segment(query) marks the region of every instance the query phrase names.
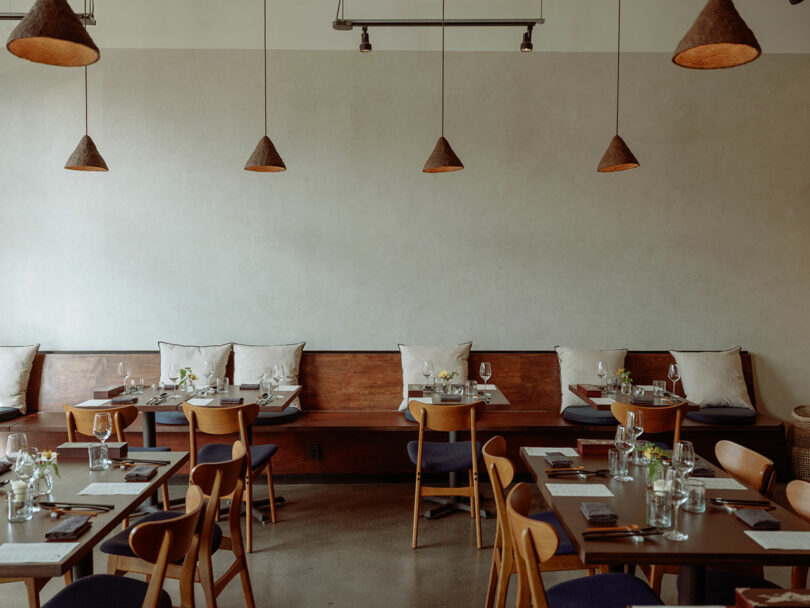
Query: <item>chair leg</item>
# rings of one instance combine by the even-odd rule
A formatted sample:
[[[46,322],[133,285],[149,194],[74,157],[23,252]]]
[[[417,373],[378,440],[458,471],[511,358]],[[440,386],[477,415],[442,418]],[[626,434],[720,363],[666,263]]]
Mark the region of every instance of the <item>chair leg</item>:
[[[170,501],[168,487],[168,482],[161,486],[162,499],[163,503],[163,510],[167,512],[170,508]]]
[[[801,589],[806,588],[807,579],[808,571],[808,566],[794,566],[791,571],[791,589]]]
[[[26,587],[28,603],[29,608],[40,608],[40,603],[39,592],[48,579],[23,578]]]
[[[473,496],[471,500],[471,509],[474,510],[474,514],[476,525],[476,532],[477,548],[482,549],[482,535],[480,513],[480,502],[478,476],[477,472],[472,473],[473,483]]]
[[[493,608],[495,600],[497,584],[499,580],[500,564],[499,555],[502,550],[500,536],[500,526],[496,526],[496,535],[493,548],[490,572],[487,591],[485,602],[485,608]]]
[[[661,591],[662,581],[665,567],[661,565],[657,565],[653,564],[650,568],[649,581],[651,587],[656,595],[660,595]]]
[[[473,487],[473,473],[472,469],[468,469],[468,482],[470,487]],[[470,519],[474,518],[473,500],[471,498],[470,501]],[[480,544],[479,547],[480,549]]]
[[[64,581],[66,586],[72,583],[73,581],[73,577],[72,570],[69,570],[64,573],[63,578]]]
[[[199,577],[207,608],[216,608],[217,606],[212,563],[210,555],[200,555],[198,564],[199,572]]]
[[[276,523],[277,521],[274,488],[273,476],[272,471],[272,463],[268,463],[268,468],[267,466],[266,472],[268,484],[268,488],[270,503],[270,508],[271,522]]]
[[[413,549],[417,548],[418,523],[420,502],[421,482],[421,474],[418,470],[416,476],[415,489],[413,522],[412,545]]]
[[[107,574],[114,575],[120,574],[117,567],[118,559],[116,555],[110,554],[107,561]]]
[[[511,551],[507,552],[501,551],[501,560],[495,604],[495,608],[504,608],[506,601],[511,575],[515,571],[514,556]]]
[[[252,537],[252,507],[253,503],[252,488],[252,484],[248,476],[246,483],[245,490],[244,499],[246,503],[246,547],[247,553],[252,553],[253,548]]]
[[[245,608],[255,608],[255,601],[249,574],[246,563],[243,563],[243,567],[240,572],[240,576],[245,602]]]

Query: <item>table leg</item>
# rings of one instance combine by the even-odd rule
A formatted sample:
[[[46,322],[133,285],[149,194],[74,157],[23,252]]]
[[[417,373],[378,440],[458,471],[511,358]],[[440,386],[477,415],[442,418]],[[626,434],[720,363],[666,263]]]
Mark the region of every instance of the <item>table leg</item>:
[[[693,565],[680,565],[679,569],[678,584],[678,603],[682,605],[702,605],[705,594],[706,576],[706,567],[701,565]]]
[[[90,551],[80,559],[72,568],[72,575],[74,581],[80,578],[90,576],[93,574],[93,552]]]
[[[143,447],[156,447],[156,432],[155,411],[146,411],[141,412],[142,418],[142,431]]]

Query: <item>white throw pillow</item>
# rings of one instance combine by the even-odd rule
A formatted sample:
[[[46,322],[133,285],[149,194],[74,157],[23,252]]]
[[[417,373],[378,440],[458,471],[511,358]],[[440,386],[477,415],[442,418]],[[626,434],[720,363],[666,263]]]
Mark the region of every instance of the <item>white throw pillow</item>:
[[[169,377],[170,364],[176,364],[181,368],[190,367],[193,374],[197,376],[195,383],[197,387],[208,386],[208,380],[204,373],[204,361],[212,361],[215,371],[210,383],[214,384],[216,378],[224,378],[231,348],[231,344],[208,346],[193,346],[181,345],[164,342],[158,342],[160,353],[160,383],[174,383]]]
[[[0,407],[17,407],[23,415],[26,411],[26,393],[33,362],[39,347],[39,343],[31,346],[6,346],[0,347]]]
[[[609,367],[611,372],[615,374],[619,369],[623,368],[627,349],[613,350],[591,350],[579,348],[558,346],[554,348],[557,352],[560,371],[561,395],[561,413],[568,407],[586,405],[583,401],[569,390],[569,385],[584,384],[599,384],[600,380],[597,374],[597,368],[599,361],[604,361]]]
[[[400,412],[408,408],[408,384],[424,384],[426,378],[422,375],[423,363],[428,360],[433,362],[436,378],[442,370],[456,371],[458,375],[453,379],[453,383],[465,383],[468,377],[468,358],[472,342],[468,342],[455,346],[417,346],[399,345],[403,375],[403,400],[399,408]]]
[[[237,385],[258,383],[266,371],[272,371],[274,364],[283,364],[285,372],[285,377],[281,384],[290,385],[299,385],[299,368],[302,351],[306,343],[302,342],[297,344],[260,346],[233,344],[234,358],[234,374],[233,383]],[[290,405],[301,409],[300,401],[296,398]]]
[[[687,399],[701,406],[754,408],[750,400],[743,374],[740,353],[740,346],[726,351],[694,352],[670,351],[679,367],[681,383]]]

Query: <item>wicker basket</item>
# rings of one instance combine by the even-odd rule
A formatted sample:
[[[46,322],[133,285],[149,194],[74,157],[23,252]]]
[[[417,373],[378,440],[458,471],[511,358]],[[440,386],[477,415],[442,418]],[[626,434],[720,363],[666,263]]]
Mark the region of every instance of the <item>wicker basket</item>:
[[[792,412],[792,424],[788,434],[788,441],[791,458],[794,477],[805,480],[810,481],[810,405],[799,405]]]

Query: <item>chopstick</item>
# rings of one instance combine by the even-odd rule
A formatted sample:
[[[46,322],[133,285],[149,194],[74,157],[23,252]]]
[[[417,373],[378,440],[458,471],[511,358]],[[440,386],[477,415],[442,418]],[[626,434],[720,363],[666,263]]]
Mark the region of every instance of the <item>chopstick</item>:
[[[58,502],[40,501],[37,504],[47,509],[70,509],[74,508],[87,509],[91,509],[100,512],[106,512],[114,509],[115,505],[104,504],[86,503]]]
[[[547,476],[551,478],[579,475],[590,475],[602,477],[609,475],[609,470],[605,469],[601,469],[593,471],[582,469],[575,469],[573,470],[553,470],[547,471]]]
[[[54,514],[58,517],[65,514],[70,515],[82,515],[90,517],[94,517],[106,511],[86,511],[69,509],[55,508],[50,508],[49,511]]]
[[[586,529],[585,533],[603,532],[622,531],[626,531],[639,530],[640,528],[638,524],[631,524],[626,526],[604,527],[591,527]]]
[[[728,503],[743,504],[765,506],[770,506],[771,502],[767,500],[759,500],[737,499],[731,499],[721,498],[710,498],[709,500],[712,502],[720,503],[724,504]]]
[[[152,464],[162,466],[168,465],[171,463],[168,461],[154,460],[131,458],[111,458],[112,461],[122,464],[134,463],[147,464]]]
[[[649,536],[663,534],[662,530],[655,528],[645,528],[637,530],[631,530],[623,531],[619,530],[612,532],[594,532],[596,533],[583,532],[583,540],[605,540],[617,538],[629,538],[639,536]]]

